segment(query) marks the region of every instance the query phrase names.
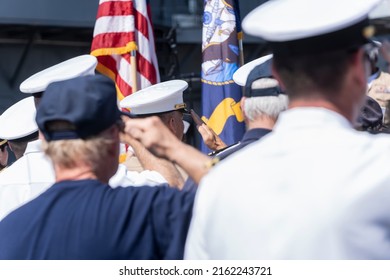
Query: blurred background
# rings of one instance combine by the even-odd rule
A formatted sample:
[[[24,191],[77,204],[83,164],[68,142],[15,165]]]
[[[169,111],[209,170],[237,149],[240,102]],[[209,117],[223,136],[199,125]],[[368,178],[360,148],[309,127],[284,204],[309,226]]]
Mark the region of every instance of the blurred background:
[[[38,71],[75,56],[89,53],[97,9],[99,4],[99,0],[2,0],[0,12],[0,114],[8,107],[26,96],[19,91],[19,84],[31,75]],[[190,86],[185,95],[185,100],[189,106],[199,111],[201,94],[200,90],[201,52],[201,26],[204,0],[150,0],[159,68],[162,81],[177,78],[186,80]],[[372,16],[377,27],[377,39],[381,40],[390,35],[390,0],[385,0],[385,4],[374,12]],[[244,35],[244,57],[246,63],[268,52],[264,42],[259,39]],[[266,1],[262,0],[239,0],[241,18],[257,6]]]

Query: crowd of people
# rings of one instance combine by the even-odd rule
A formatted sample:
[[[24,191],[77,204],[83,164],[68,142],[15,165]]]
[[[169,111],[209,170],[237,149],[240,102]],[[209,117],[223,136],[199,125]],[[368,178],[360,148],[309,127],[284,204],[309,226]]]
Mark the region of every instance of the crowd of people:
[[[272,53],[245,64],[234,73],[233,81],[244,88],[240,104],[247,130],[240,142],[227,146],[207,125],[193,116],[203,140],[214,152],[207,156],[183,141],[185,130],[183,116],[189,112],[182,96],[188,85],[182,80],[166,81],[135,92],[121,101],[118,108],[115,85],[109,78],[95,73],[96,58],[86,55],[74,58],[39,72],[21,84],[20,91],[31,95],[10,107],[0,117],[0,259],[275,259],[390,259],[390,203],[390,173],[385,169],[390,162],[390,137],[388,133],[390,110],[390,75],[376,67],[381,50],[384,58],[390,57],[390,44],[373,40],[374,32],[367,15],[381,0],[312,1],[308,0],[273,0],[259,6],[244,19],[243,28],[246,33],[262,38],[269,44]],[[123,147],[127,147],[126,158],[122,160]]]

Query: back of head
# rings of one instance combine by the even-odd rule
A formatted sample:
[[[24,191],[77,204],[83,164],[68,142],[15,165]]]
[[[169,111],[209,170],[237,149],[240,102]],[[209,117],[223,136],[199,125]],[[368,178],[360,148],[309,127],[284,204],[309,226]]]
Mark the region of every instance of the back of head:
[[[285,86],[288,90],[290,99],[305,97],[305,92],[321,92],[331,96],[337,94],[341,89],[347,71],[350,53],[342,51],[336,51],[331,53],[325,53],[314,55],[310,55],[312,54],[287,57],[275,57],[274,62],[275,68],[278,72]]]
[[[341,87],[348,67],[351,55],[363,45],[368,43],[368,39],[373,35],[373,31],[368,22],[368,14],[381,0],[336,1],[338,0],[322,1],[299,0],[293,1],[279,0],[277,1],[270,1],[251,12],[243,21],[243,30],[250,34],[261,37],[268,41],[274,54],[274,66],[285,86],[291,99],[298,97],[305,92],[320,92],[326,94],[337,94]]]
[[[103,167],[112,173],[108,178],[114,174],[117,168],[117,162],[119,150],[119,139],[117,126],[120,122],[121,113],[117,106],[115,86],[111,80],[102,75],[80,77],[50,84],[44,93],[40,104],[37,110],[36,122],[44,138],[44,149],[55,165],[65,168],[74,168],[82,164],[90,166],[94,172],[101,172]]]
[[[281,95],[277,96],[255,97],[245,100],[245,105],[244,109],[245,111],[245,115],[248,120],[253,121],[262,116],[266,116],[274,120],[278,118],[279,114],[287,109],[288,103],[288,99],[287,95]]]
[[[271,68],[272,64],[272,55],[267,55],[248,63],[239,68],[234,74],[233,77],[234,81],[239,85],[244,86],[244,96],[246,97],[244,105],[245,116],[248,121],[253,121],[264,116],[268,117],[274,120],[276,120],[281,111],[286,110],[288,105],[288,97],[280,87],[278,81],[273,77]]]

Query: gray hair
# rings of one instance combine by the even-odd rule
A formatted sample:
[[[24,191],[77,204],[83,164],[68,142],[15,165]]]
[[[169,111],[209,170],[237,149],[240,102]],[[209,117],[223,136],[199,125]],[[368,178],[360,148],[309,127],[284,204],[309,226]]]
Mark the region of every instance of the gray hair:
[[[279,114],[283,111],[287,109],[288,103],[288,98],[286,94],[281,94],[277,96],[271,96],[253,97],[245,99],[244,108],[246,117],[249,121],[253,121],[258,118],[262,116],[267,116],[271,118],[276,120]]]

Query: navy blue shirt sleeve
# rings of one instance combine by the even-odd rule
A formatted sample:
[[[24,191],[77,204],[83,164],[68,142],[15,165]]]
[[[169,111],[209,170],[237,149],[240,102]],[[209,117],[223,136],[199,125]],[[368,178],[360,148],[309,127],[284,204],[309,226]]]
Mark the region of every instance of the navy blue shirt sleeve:
[[[161,188],[154,202],[152,211],[153,227],[154,225],[155,236],[159,248],[162,253],[162,259],[183,259],[184,247],[190,222],[189,216],[190,218],[192,216],[192,212],[194,197],[194,192],[190,191],[182,191],[179,196],[177,192],[169,188]]]

